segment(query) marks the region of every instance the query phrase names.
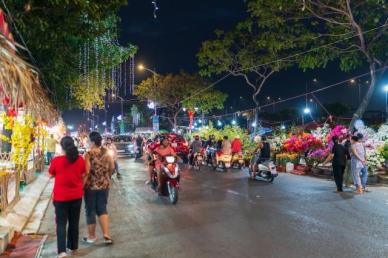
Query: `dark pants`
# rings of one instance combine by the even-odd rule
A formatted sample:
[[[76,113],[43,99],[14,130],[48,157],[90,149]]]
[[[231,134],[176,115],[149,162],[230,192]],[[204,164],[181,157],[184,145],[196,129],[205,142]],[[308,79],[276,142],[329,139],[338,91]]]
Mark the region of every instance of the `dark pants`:
[[[85,194],[84,195],[85,200],[86,220],[88,225],[91,225],[96,224],[96,216],[100,217],[100,216],[108,214],[107,210],[107,206],[109,191],[109,189],[102,189],[100,190],[85,190]]]
[[[57,242],[58,254],[66,251],[66,247],[72,250],[78,250],[79,228],[80,211],[81,209],[82,199],[76,199],[78,200],[66,201],[54,201],[55,212],[56,216],[56,226]],[[66,227],[68,223],[67,238],[67,246],[66,243]]]
[[[345,166],[343,165],[333,165],[333,172],[334,178],[337,188],[338,191],[342,191],[343,189],[343,177],[345,169]]]

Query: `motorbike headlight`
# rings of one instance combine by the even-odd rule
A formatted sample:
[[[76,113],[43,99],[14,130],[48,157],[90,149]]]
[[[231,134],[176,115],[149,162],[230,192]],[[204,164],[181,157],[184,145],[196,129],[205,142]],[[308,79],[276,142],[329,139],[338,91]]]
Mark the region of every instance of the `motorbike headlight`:
[[[167,156],[166,159],[167,163],[174,163],[175,161],[175,157],[173,156]]]

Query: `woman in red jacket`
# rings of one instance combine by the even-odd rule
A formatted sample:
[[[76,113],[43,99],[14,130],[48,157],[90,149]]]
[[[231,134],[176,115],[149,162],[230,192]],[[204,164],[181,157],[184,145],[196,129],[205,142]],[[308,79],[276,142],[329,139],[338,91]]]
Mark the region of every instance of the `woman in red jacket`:
[[[49,172],[52,177],[55,177],[55,181],[53,193],[53,201],[55,209],[56,219],[56,229],[57,237],[58,257],[61,258],[66,257],[66,247],[72,251],[76,251],[78,248],[79,228],[80,210],[81,210],[82,198],[84,194],[83,189],[84,178],[86,170],[84,159],[80,156],[72,138],[68,136],[62,138],[60,144],[65,155],[59,156],[53,159],[49,169]],[[67,243],[66,240],[66,226],[68,222]]]

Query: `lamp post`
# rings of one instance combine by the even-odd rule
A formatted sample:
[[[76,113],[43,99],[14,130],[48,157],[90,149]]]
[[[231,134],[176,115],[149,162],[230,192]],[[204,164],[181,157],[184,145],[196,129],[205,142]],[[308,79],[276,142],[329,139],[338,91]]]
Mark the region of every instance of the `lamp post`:
[[[156,88],[156,76],[159,74],[153,70],[148,68],[141,64],[137,66],[139,67],[137,68],[141,71],[145,71],[144,70],[149,72],[153,74],[153,80],[154,88]],[[156,117],[157,113],[157,110],[156,103],[154,103],[154,114]]]
[[[386,84],[383,89],[385,93],[385,110],[386,122],[388,122],[388,84]]]

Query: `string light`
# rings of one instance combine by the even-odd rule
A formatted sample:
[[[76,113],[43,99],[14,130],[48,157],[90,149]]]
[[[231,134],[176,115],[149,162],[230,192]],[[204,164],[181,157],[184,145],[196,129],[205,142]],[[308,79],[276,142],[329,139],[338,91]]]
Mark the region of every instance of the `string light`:
[[[154,7],[154,11],[153,14],[155,20],[157,17],[157,13],[159,9],[158,5],[157,4],[157,0],[153,0],[152,3]]]

